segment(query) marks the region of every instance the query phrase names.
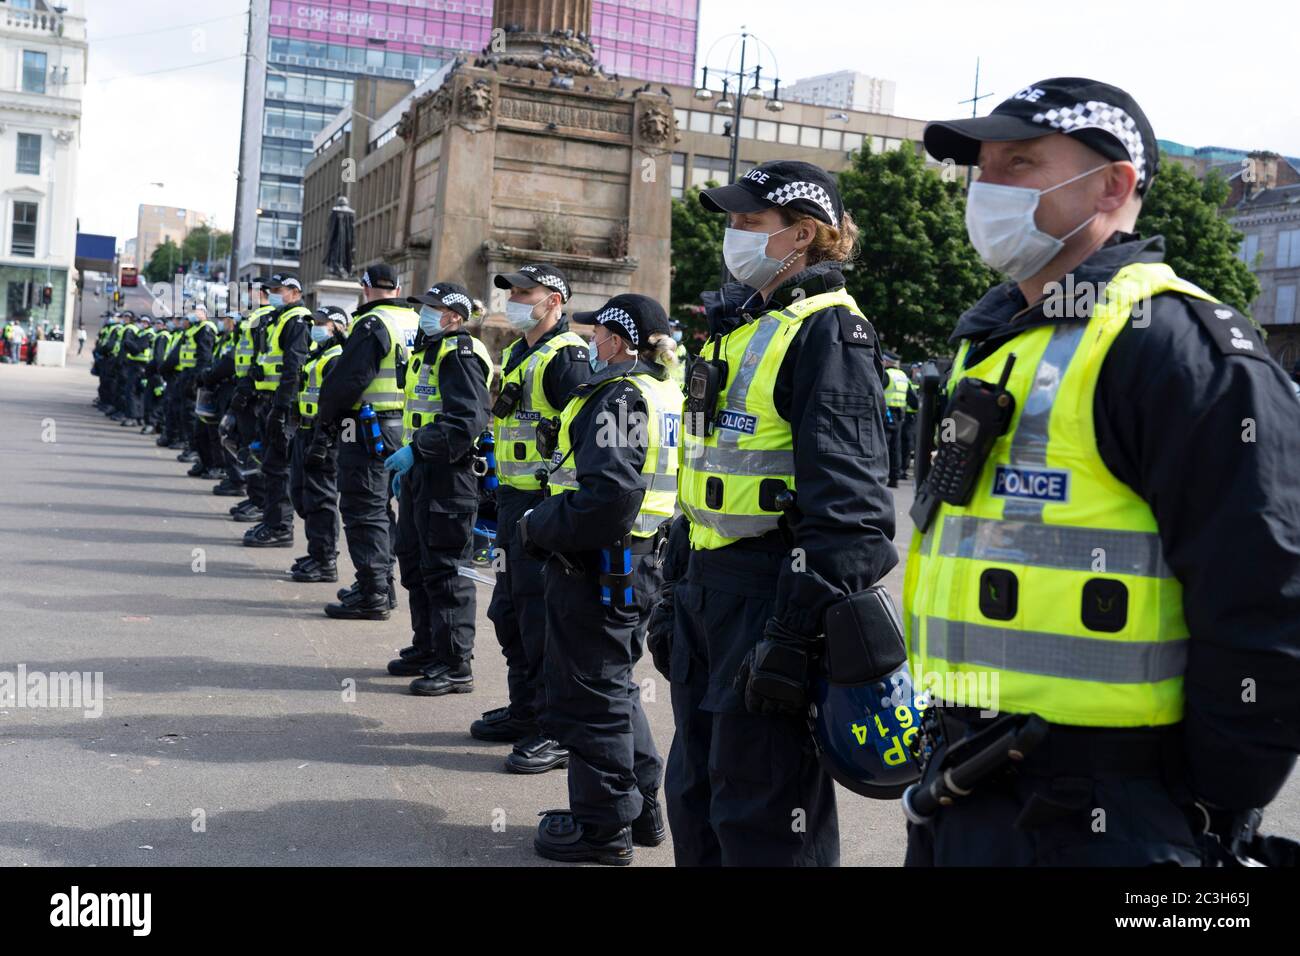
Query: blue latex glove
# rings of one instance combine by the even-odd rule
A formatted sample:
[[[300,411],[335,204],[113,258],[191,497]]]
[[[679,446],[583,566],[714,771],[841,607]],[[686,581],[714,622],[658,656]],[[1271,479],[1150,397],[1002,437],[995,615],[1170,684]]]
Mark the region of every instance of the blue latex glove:
[[[409,445],[401,448],[388,457],[384,463],[385,469],[392,471],[399,475],[404,474],[414,465],[414,454]]]
[[[400,488],[402,473],[400,472],[394,472],[391,485],[392,493],[392,497],[400,499]]]

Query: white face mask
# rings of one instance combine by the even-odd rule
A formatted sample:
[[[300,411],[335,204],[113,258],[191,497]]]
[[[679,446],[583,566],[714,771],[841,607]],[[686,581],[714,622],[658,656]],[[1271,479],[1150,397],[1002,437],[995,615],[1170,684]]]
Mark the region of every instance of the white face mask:
[[[535,306],[531,304],[512,301],[506,301],[506,319],[513,329],[524,334],[533,329],[541,320],[533,315]]]
[[[727,227],[724,235],[723,254],[726,267],[737,280],[755,289],[762,289],[799,253],[793,252],[784,260],[770,258],[766,253],[769,239],[793,227],[788,226],[773,233],[754,232]]]
[[[967,198],[966,223],[972,245],[989,267],[1019,282],[1036,274],[1059,253],[1068,239],[1084,228],[1096,217],[1097,212],[1059,239],[1037,229],[1035,218],[1040,196],[1070,184],[1110,165],[1105,163],[1044,190],[977,182],[972,184]]]
[[[313,325],[310,331],[310,335],[313,342],[317,344],[323,344],[329,341],[332,337],[332,333],[326,325]]]

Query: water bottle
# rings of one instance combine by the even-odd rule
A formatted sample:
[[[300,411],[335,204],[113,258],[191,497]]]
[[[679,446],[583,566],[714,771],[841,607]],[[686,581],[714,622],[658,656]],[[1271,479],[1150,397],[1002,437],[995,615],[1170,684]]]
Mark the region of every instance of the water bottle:
[[[357,417],[359,424],[368,440],[372,453],[378,458],[382,459],[386,457],[381,427],[375,411],[370,403],[366,403],[361,406]]]
[[[495,454],[493,433],[489,430],[485,432],[480,441],[480,447],[483,452],[487,465],[487,471],[483,480],[484,488],[491,493],[495,493],[499,484],[497,472],[497,462]]]
[[[604,606],[629,607],[633,602],[633,590],[630,583],[630,577],[632,570],[631,536],[625,536],[614,545],[600,550],[600,570],[602,577],[609,578],[618,577],[628,582],[625,587],[615,590],[608,584],[602,583],[600,587],[601,602]]]

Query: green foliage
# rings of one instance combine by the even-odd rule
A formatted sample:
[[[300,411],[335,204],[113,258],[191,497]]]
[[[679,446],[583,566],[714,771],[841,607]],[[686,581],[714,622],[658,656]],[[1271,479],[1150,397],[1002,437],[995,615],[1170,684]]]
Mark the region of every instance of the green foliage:
[[[701,292],[719,287],[722,264],[722,246],[727,217],[704,209],[699,200],[700,187],[692,187],[686,190],[682,199],[672,201],[671,220],[671,254],[673,270],[670,299],[670,314],[684,324],[684,342],[691,344],[694,331],[707,332],[705,319],[690,308],[699,305]],[[717,182],[708,182],[706,186],[716,186]]]
[[[175,270],[183,265],[184,261],[181,248],[169,237],[161,244],[157,246],[142,271],[146,279],[151,283],[171,281]]]
[[[838,178],[842,201],[861,231],[859,255],[846,275],[848,289],[876,330],[884,348],[898,353],[904,361],[920,360],[928,356],[947,356],[954,351],[948,340],[960,314],[975,303],[999,278],[986,267],[968,241],[965,225],[965,206],[961,184],[927,167],[910,142],[898,148],[875,156],[865,144]]]
[[[1244,235],[1233,227],[1220,211],[1229,194],[1229,185],[1216,171],[1199,181],[1191,171],[1173,161],[1164,161],[1144,200],[1136,228],[1144,236],[1164,235],[1166,247],[1166,261],[1180,277],[1194,283],[1221,300],[1244,312],[1260,292],[1259,282],[1244,262],[1236,257]]]
[[[182,245],[183,259],[185,263],[204,262],[209,259],[209,237],[212,236],[211,261],[214,265],[224,261],[231,251],[232,237],[230,233],[219,230],[211,230],[205,225],[197,227],[189,232]]]

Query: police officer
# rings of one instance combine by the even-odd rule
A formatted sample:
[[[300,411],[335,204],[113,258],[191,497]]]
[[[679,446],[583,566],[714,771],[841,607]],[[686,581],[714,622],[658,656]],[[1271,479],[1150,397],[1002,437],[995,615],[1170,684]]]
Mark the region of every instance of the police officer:
[[[674,583],[675,627],[653,632],[655,660],[668,660],[676,732],[666,771],[665,794],[678,865],[835,865],[840,855],[833,783],[812,754],[806,723],[810,662],[819,652],[827,607],[873,585],[895,564],[893,503],[884,486],[883,370],[874,331],[844,287],[843,264],[851,255],[858,229],[843,209],[834,176],[807,162],[777,161],[761,164],[733,184],[703,191],[703,206],[729,214],[723,257],[736,282],[705,298],[710,336],[691,363],[679,497],[690,548],[685,575]]]
[[[242,319],[237,311],[228,310],[221,316],[221,330],[217,341],[213,363],[199,377],[200,385],[211,392],[215,416],[219,423],[214,432],[210,454],[224,472],[223,480],[213,487],[213,495],[225,497],[242,497],[245,491],[245,483],[237,468],[237,463],[225,445],[222,435],[228,435],[234,423],[229,411],[237,383],[235,375],[235,351],[242,327]]]
[[[904,420],[902,438],[902,469],[899,477],[904,480],[912,477],[911,470],[914,466],[917,436],[916,432],[919,407],[919,395],[922,382],[922,363],[913,363],[907,371],[909,386],[906,397],[906,410]]]
[[[148,360],[145,367],[147,380],[144,405],[144,424],[141,429],[141,434],[156,433],[161,440],[163,430],[160,414],[165,384],[161,372],[162,361],[170,345],[172,334],[169,327],[170,319],[158,315],[153,321],[154,335]]]
[[[537,422],[559,416],[573,390],[591,376],[586,341],[571,329],[562,309],[572,290],[565,273],[549,263],[530,263],[513,273],[497,275],[493,284],[510,292],[505,319],[520,336],[503,351],[500,392],[493,409],[495,451],[498,474],[496,547],[499,553],[496,581],[488,612],[507,663],[509,705],[486,712],[469,729],[476,739],[516,743],[505,765],[514,772],[537,773],[564,766],[568,756],[544,728],[545,698],[543,671],[546,631],[541,563],[520,548],[515,529],[520,516],[544,497],[538,472],[545,464],[534,443]]]
[[[220,477],[212,446],[216,444],[214,426],[198,420],[195,410],[200,375],[206,371],[214,356],[218,332],[216,325],[208,316],[206,306],[197,301],[187,314],[188,327],[182,337],[177,361],[179,414],[190,438],[190,446],[180,459],[194,462],[187,475],[197,478],[211,478]]]
[[[312,314],[301,302],[302,293],[299,278],[287,273],[277,273],[270,278],[268,285],[270,312],[262,316],[261,323],[265,326],[260,348],[251,367],[257,399],[256,410],[262,444],[261,467],[264,500],[262,521],[245,532],[243,544],[249,547],[292,548],[294,539],[293,512],[289,486],[289,458],[292,436],[289,418],[299,392],[301,370],[310,345],[309,321]]]
[[[556,557],[543,565],[547,637],[544,671],[547,693],[546,725],[569,755],[569,809],[544,813],[535,841],[536,852],[549,859],[625,865],[632,861],[633,845],[656,846],[666,837],[658,795],[662,768],[631,671],[642,654],[645,624],[661,583],[660,554],[675,507],[682,392],[669,375],[677,350],[663,308],[649,296],[626,294],[613,297],[597,311],[576,313],[573,321],[596,325],[590,361],[594,376],[576,389],[557,423],[539,423],[538,440],[549,454],[548,496],[520,517],[518,538],[526,550]]]
[[[127,412],[120,422],[120,426],[142,426],[144,417],[144,400],[147,375],[146,367],[152,355],[155,332],[150,315],[142,314],[138,318],[136,327],[126,329],[123,346],[126,357],[127,381],[125,392],[127,403]]]
[[[905,423],[908,393],[911,387],[911,382],[899,366],[899,356],[890,352],[884,352],[883,360],[887,377],[884,394],[886,419],[885,423],[889,454],[889,468],[888,487],[897,487],[899,479],[907,469],[903,455],[903,430]]]
[[[183,316],[172,316],[170,320],[173,325],[173,333],[162,361],[161,372],[164,379],[163,412],[164,435],[159,438],[166,438],[165,447],[172,448],[184,448],[184,439],[181,422],[180,381],[179,363],[181,346],[185,338],[185,333],[189,326],[188,319]],[[183,451],[179,461],[188,453]]]
[[[410,650],[387,665],[393,676],[420,676],[410,685],[412,693],[428,697],[473,690],[471,665],[475,628],[475,582],[459,574],[459,564],[472,556],[473,532],[480,488],[475,471],[477,440],[488,423],[489,385],[494,365],[485,346],[465,328],[474,307],[467,289],[454,283],[440,281],[421,296],[407,299],[419,308],[420,336],[406,376],[403,438],[406,444],[385,463],[399,487],[399,525],[394,548],[403,587],[407,589],[413,634]]]
[[[126,401],[122,391],[123,369],[122,343],[131,322],[135,320],[134,313],[128,310],[120,315],[118,320],[110,331],[106,346],[106,354],[108,361],[108,384],[109,406],[105,413],[113,420],[120,421],[126,416]],[[21,339],[20,335],[15,341],[15,354]]]
[[[293,419],[297,426],[291,450],[290,483],[294,510],[303,521],[309,553],[296,559],[288,571],[292,579],[301,582],[337,582],[337,545],[340,523],[338,508],[337,447],[324,432],[316,429],[321,385],[346,342],[349,318],[344,310],[336,306],[324,306],[315,311],[310,332],[312,345],[301,374],[301,386]],[[311,455],[312,445],[319,440],[324,447],[324,454]]]
[[[238,434],[237,470],[245,485],[247,497],[230,508],[231,519],[237,522],[256,524],[261,522],[265,503],[265,487],[260,468],[252,456],[253,442],[260,442],[260,426],[257,413],[257,397],[256,380],[252,373],[255,358],[262,349],[267,318],[276,308],[270,304],[269,277],[257,277],[250,284],[256,303],[243,323],[234,351],[235,391],[231,400],[231,409]]]
[[[323,425],[330,436],[340,442],[338,454],[340,509],[348,550],[357,576],[354,586],[340,591],[339,602],[325,606],[327,616],[342,619],[387,620],[395,604],[392,543],[396,536],[396,520],[392,509],[390,481],[382,460],[401,445],[405,379],[410,350],[418,332],[418,314],[404,302],[397,273],[384,262],[370,266],[361,276],[365,303],[353,316],[349,337],[328,378],[322,383],[318,428]],[[382,448],[366,432],[360,414],[373,410]]]
[[[910,865],[1190,865],[1250,834],[1252,810],[1270,803],[1291,771],[1300,742],[1294,703],[1300,695],[1300,497],[1292,466],[1300,457],[1300,409],[1252,323],[1164,265],[1164,241],[1132,232],[1158,166],[1158,143],[1138,103],[1115,86],[1083,78],[1054,78],[1031,84],[982,118],[930,123],[923,136],[931,155],[981,168],[967,201],[967,231],[986,264],[1009,277],[960,317],[947,416],[965,423],[940,441],[936,472],[952,462],[952,480],[930,514],[919,514],[905,581],[905,619],[913,677],[936,696],[930,743],[946,749],[995,723],[1019,732],[1034,714],[1046,723],[1046,738],[1010,771],[989,775],[926,822],[908,825]],[[965,680],[967,674],[998,692],[988,701]],[[938,748],[926,774],[949,770]],[[980,395],[1005,397],[990,415]],[[967,453],[996,436],[986,456]]]

